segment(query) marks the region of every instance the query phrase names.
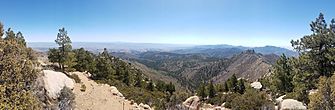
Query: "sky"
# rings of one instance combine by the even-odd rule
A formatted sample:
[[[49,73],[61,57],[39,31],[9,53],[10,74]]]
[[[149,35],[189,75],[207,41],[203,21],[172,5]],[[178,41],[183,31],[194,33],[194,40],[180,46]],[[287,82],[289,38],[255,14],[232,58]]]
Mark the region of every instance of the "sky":
[[[65,27],[73,42],[125,42],[148,43],[190,44],[224,44],[248,46],[262,46],[269,45],[285,47],[290,47],[290,40],[300,38],[311,33],[309,25],[316,18],[320,12],[324,13],[325,17],[328,22],[335,17],[335,0],[1,0],[0,13],[0,21],[4,24],[5,28],[11,28],[16,31],[21,31],[28,42],[53,42],[56,38],[59,28]]]

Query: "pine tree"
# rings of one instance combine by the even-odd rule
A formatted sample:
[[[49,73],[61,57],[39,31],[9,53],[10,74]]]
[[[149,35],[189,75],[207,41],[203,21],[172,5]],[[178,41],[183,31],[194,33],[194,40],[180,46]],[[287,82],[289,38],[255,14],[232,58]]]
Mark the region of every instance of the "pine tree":
[[[285,93],[292,92],[293,90],[293,83],[292,85],[293,77],[293,70],[289,62],[289,58],[288,58],[283,54],[277,61],[275,65],[274,66],[273,70],[273,74],[271,78],[272,79],[271,86],[273,86],[272,90],[273,89],[275,92],[282,93],[280,94]]]
[[[292,47],[299,52],[299,58],[292,58],[291,62],[293,69],[293,78],[292,83],[294,87],[293,92],[288,94],[287,97],[294,98],[300,101],[305,101],[303,102],[308,103],[308,95],[306,91],[312,89],[316,87],[317,80],[322,76],[329,77],[334,73],[335,69],[335,44],[335,40],[334,21],[332,20],[328,28],[323,14],[321,12],[318,17],[310,24],[311,30],[313,32],[311,35],[307,35],[295,41],[291,40]]]
[[[237,92],[238,87],[237,86],[238,81],[236,76],[235,75],[234,73],[227,81],[227,84],[230,92]]]
[[[201,97],[201,98],[205,98],[207,96],[206,92],[206,88],[205,83],[201,82],[201,83],[197,91],[197,95]]]
[[[103,49],[105,50],[97,56],[99,58],[96,58],[96,64],[95,68],[97,68],[92,72],[91,72],[93,80],[94,79],[115,79],[115,74],[116,72],[113,66],[112,59],[112,58],[108,53],[107,49]]]
[[[211,98],[215,97],[216,93],[214,86],[212,82],[210,82],[209,85],[208,90],[208,94],[209,98]]]
[[[126,71],[123,78],[123,82],[127,85],[129,86],[130,84],[130,80],[129,71]]]
[[[49,57],[50,61],[56,61],[58,62],[54,62],[59,64],[59,67],[64,73],[66,69],[71,71],[73,66],[77,63],[74,62],[76,61],[75,56],[75,55],[72,51],[71,41],[69,36],[67,34],[67,30],[66,32],[65,28],[61,28],[63,29],[59,29],[59,34],[58,32],[57,37],[55,41],[59,46],[58,49],[58,51],[53,50],[55,49],[50,49],[48,59]],[[56,56],[51,56],[54,55]],[[52,59],[55,58],[57,59]],[[54,52],[56,53],[53,53]],[[65,67],[66,66],[68,67]]]
[[[147,85],[146,89],[150,91],[154,91],[154,85],[152,81],[149,81],[148,85]]]
[[[167,83],[167,88],[166,86],[168,93],[169,91],[170,95],[172,95],[174,91],[175,93],[175,90],[176,92],[175,87],[172,83],[171,81],[168,85]]]
[[[223,92],[228,92],[229,90],[227,83],[227,81],[225,81],[223,85]]]
[[[73,67],[77,70],[82,72],[87,71],[94,71],[95,69],[95,65],[96,63],[94,57],[95,57],[94,54],[88,51],[83,48],[79,48],[81,49],[76,49],[72,51],[76,54],[75,55],[77,61],[75,62],[77,62],[75,66]]]
[[[293,41],[292,39],[291,43],[295,50],[296,49],[299,53],[300,51],[300,57],[298,58],[306,58],[301,60],[306,60],[306,61],[308,65],[304,65],[304,66],[308,66],[304,68],[306,72],[313,73],[311,78],[309,79],[316,79],[320,76],[325,76],[330,77],[335,70],[335,62],[334,64],[335,54],[335,45],[333,45],[335,42],[335,38],[334,23],[333,19],[329,28],[328,29],[327,24],[322,13],[320,13],[318,18],[310,24],[311,30],[313,34],[305,36],[299,40]]]
[[[143,86],[142,83],[143,78],[142,80],[142,74],[138,73],[136,73],[135,80],[136,81],[135,84],[136,87],[142,87]]]
[[[156,87],[158,91],[168,91],[169,85],[167,85],[162,81],[157,81],[157,83]]]
[[[245,91],[244,81],[245,80],[241,79],[239,80],[238,81],[238,88],[237,92],[241,94],[243,94]]]

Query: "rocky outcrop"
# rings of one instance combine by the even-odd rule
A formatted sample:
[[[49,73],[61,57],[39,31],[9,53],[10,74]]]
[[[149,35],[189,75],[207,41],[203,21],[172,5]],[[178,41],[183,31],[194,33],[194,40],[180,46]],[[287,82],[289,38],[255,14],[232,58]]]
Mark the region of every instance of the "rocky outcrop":
[[[307,108],[303,103],[293,99],[284,99],[280,104],[280,110],[306,110]]]
[[[62,88],[63,89],[65,87],[72,89],[74,88],[74,80],[68,77],[63,73],[62,72],[58,72],[50,70],[43,70],[43,76],[42,78],[44,83],[44,87],[47,92],[47,94],[50,98],[55,99],[57,98]]]
[[[283,98],[287,95],[283,95],[281,96],[276,99],[276,103],[278,103],[278,104],[282,102],[284,99]]]
[[[199,106],[200,102],[200,98],[197,96],[192,96],[188,98],[183,102],[183,105],[186,109],[191,110],[197,110]]]
[[[262,84],[261,83],[256,81],[256,82],[251,83],[251,87],[259,90],[260,89],[262,88]]]
[[[208,104],[206,103],[202,103],[201,105],[200,98],[197,96],[192,96],[188,98],[182,103],[182,107],[183,106],[181,110],[231,110],[229,109],[224,107],[225,103],[224,102],[221,106]]]
[[[119,92],[115,86],[111,86],[110,89],[111,87],[111,93],[116,96],[123,97],[123,94]]]
[[[151,110],[150,106],[146,104],[141,103],[140,102],[139,107],[144,109],[145,110]]]

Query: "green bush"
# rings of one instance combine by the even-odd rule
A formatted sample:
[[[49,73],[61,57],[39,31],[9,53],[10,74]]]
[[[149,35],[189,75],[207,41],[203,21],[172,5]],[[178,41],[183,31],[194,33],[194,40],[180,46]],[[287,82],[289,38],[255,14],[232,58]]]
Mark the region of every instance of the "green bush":
[[[74,103],[75,95],[72,91],[72,90],[66,87],[65,87],[61,90],[60,95],[58,98],[58,108],[61,110],[70,110],[74,109]]]
[[[81,80],[77,74],[73,74],[69,75],[69,77],[75,80],[75,83],[81,83]]]
[[[232,99],[233,100],[229,103],[231,108],[231,109],[238,110],[252,110],[269,109],[274,109],[274,104],[270,101],[269,101],[266,93],[264,92],[259,91],[252,88],[249,88],[243,95],[239,95]]]
[[[80,90],[80,91],[85,92],[86,90],[86,86],[83,84],[82,83]]]

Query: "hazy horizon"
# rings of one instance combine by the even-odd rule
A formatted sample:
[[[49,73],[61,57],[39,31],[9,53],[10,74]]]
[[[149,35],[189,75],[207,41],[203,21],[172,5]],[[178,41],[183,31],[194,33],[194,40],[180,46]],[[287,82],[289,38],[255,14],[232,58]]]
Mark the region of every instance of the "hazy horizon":
[[[0,21],[4,24],[5,28],[11,28],[17,31],[21,31],[28,42],[53,42],[56,38],[57,33],[59,28],[65,27],[70,37],[73,42],[120,42],[143,43],[174,44],[199,45],[210,45],[225,44],[237,46],[258,47],[269,45],[287,48],[291,48],[290,41],[295,40],[311,33],[309,23],[317,17],[320,12],[324,13],[327,22],[335,16],[331,11],[335,10],[334,1],[327,0],[316,4],[311,0],[297,0],[293,1],[289,0],[274,1],[264,0],[251,1],[235,0],[167,0],[140,0],[136,1],[122,0],[102,0],[98,1],[86,0],[60,0],[56,1],[52,0],[34,0],[30,1],[4,0],[0,11],[4,16],[0,17]]]
[[[185,48],[199,46],[212,46],[223,45],[234,46],[239,47],[237,46],[253,48],[259,47],[274,46],[274,45],[255,46],[248,46],[240,45],[222,44],[182,44],[164,43],[146,43],[128,42],[71,42],[75,45],[74,46],[78,47],[78,45],[83,47],[88,44],[107,44],[105,45],[112,44],[120,44],[122,45],[127,44],[131,44],[140,46],[147,45],[151,45],[146,47],[150,48],[149,47],[154,45],[158,45],[161,47],[157,47],[159,48],[163,48],[162,47],[166,48],[167,47],[172,48],[170,47],[177,48]],[[36,47],[36,46],[41,47],[57,47],[58,45],[54,42],[27,42],[28,44],[28,46],[32,46],[32,45]],[[284,48],[286,49],[293,50],[293,48],[291,47],[275,46],[276,47]],[[156,46],[151,48],[157,48]],[[126,46],[123,48],[127,48]],[[47,46],[45,45],[46,43],[47,45]],[[101,49],[103,48],[102,46]]]

